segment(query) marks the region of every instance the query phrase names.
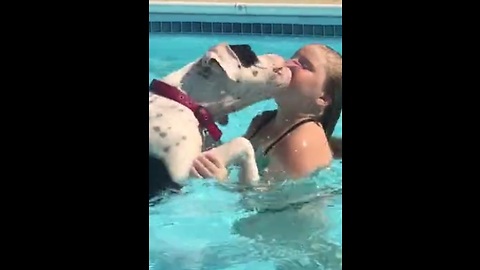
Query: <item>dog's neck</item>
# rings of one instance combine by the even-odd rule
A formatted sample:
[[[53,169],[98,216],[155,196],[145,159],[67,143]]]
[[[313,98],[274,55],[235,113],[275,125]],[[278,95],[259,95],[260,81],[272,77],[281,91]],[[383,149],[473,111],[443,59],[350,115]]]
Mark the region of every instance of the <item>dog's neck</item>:
[[[172,73],[163,78],[162,81],[176,87],[180,90],[188,95],[199,104],[208,109],[215,119],[222,118],[230,113],[235,111],[243,106],[242,100],[236,98],[229,94],[228,85],[232,82],[225,80],[216,80],[210,79],[207,75],[202,73],[201,69],[195,67],[197,60]],[[222,98],[218,99],[220,94],[223,94]]]

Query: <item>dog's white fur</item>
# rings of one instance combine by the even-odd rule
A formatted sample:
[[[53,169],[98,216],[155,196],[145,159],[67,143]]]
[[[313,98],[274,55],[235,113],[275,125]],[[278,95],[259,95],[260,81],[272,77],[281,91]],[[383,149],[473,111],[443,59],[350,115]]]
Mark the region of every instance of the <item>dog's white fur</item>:
[[[210,111],[216,121],[227,119],[229,113],[234,112],[260,101],[270,98],[276,91],[280,91],[288,86],[291,76],[290,70],[284,67],[284,60],[279,56],[271,54],[258,56],[259,62],[248,68],[242,66],[238,57],[226,43],[222,43],[211,48],[200,58],[163,78],[162,81],[179,88],[200,104]],[[180,183],[189,177],[189,173],[194,159],[200,155],[203,149],[203,137],[199,129],[199,124],[191,110],[172,100],[150,93],[149,102],[149,148],[150,154],[164,161],[174,182]],[[211,150],[226,164],[233,162],[238,162],[242,168],[239,180],[252,183],[259,179],[258,171],[255,160],[253,147],[247,139],[241,137],[233,140]]]

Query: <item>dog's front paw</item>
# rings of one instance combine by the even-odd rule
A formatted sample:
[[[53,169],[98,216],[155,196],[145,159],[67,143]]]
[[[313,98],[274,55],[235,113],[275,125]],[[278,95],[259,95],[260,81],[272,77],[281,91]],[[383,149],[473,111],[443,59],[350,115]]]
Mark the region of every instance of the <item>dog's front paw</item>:
[[[240,178],[239,180],[243,183],[253,184],[259,181],[260,177],[258,169],[255,158],[255,154],[254,149],[250,141],[244,137],[240,137],[232,141],[242,149],[242,154],[240,158],[241,160],[240,166],[241,166],[240,174]]]
[[[241,164],[240,177],[240,182],[249,184],[253,184],[257,183],[260,179],[260,177],[254,156],[252,160],[246,160]]]
[[[239,137],[232,140],[218,147],[209,151],[213,151],[219,159],[223,161],[225,165],[227,165],[233,162],[241,166],[240,175],[240,181],[246,183],[253,183],[258,181],[260,177],[259,176],[258,170],[255,159],[255,155],[253,147],[249,140],[243,137]]]

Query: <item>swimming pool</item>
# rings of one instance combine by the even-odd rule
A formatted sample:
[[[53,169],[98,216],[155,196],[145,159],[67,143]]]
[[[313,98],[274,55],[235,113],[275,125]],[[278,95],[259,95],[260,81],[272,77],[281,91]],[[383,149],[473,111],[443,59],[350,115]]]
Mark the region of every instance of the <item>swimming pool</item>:
[[[271,270],[276,269],[341,269],[342,231],[342,166],[340,162],[335,162],[330,169],[320,172],[313,178],[281,185],[273,191],[264,193],[252,192],[241,195],[212,181],[193,181],[184,188],[185,194],[170,196],[160,204],[150,208],[149,227],[149,260],[150,269],[182,270],[199,269],[211,270],[216,269],[234,270],[239,269]],[[257,54],[273,52],[289,58],[299,47],[309,43],[320,42],[330,46],[341,53],[342,49],[341,38],[271,37],[246,36],[184,35],[150,34],[150,44],[149,80],[161,77],[195,59],[213,45],[222,42],[233,44],[250,44]],[[243,134],[251,118],[259,112],[275,108],[274,102],[266,101],[251,106],[230,116],[229,124],[221,128],[224,133],[223,140],[229,140]],[[334,134],[342,136],[342,120],[340,119]],[[285,207],[287,203],[294,203],[295,207]],[[310,203],[302,204],[305,200]]]

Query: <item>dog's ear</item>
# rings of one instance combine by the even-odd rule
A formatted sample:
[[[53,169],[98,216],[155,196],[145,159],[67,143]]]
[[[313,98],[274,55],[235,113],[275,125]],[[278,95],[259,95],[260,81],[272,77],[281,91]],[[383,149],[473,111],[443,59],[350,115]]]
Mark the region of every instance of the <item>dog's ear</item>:
[[[209,49],[206,54],[203,58],[203,65],[207,65],[212,67],[215,65],[219,66],[226,74],[230,79],[234,81],[237,79],[239,70],[242,64],[240,60],[232,49],[225,43],[221,43]]]
[[[222,125],[224,126],[228,124],[229,120],[228,115],[224,115],[226,116],[223,116],[217,119],[217,122]]]
[[[257,56],[250,46],[251,45],[245,44],[240,44],[236,45],[229,45],[230,48],[238,58],[240,61],[242,66],[248,68],[256,64],[258,64],[259,60]]]

